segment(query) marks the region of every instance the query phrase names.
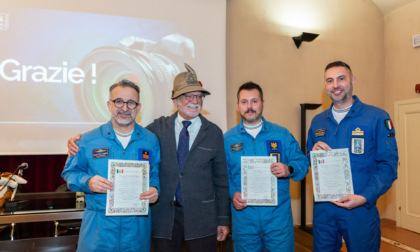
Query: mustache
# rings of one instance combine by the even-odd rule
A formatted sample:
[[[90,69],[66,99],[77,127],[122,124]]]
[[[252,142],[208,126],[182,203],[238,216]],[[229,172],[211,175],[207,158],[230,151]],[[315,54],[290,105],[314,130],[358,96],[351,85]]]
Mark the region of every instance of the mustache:
[[[200,108],[202,107],[198,104],[187,104],[187,107],[197,109],[195,108]]]
[[[129,111],[120,111],[118,112],[117,113],[117,114],[126,115],[131,115],[131,112]]]
[[[251,112],[256,113],[256,111],[251,108],[250,108],[244,113],[248,113]]]

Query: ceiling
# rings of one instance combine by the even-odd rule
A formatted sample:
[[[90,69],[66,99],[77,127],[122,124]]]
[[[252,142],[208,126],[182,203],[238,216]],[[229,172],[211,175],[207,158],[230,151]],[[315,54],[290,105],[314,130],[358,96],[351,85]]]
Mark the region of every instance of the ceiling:
[[[417,0],[372,0],[379,8],[382,12],[385,15],[394,10],[409,3],[415,1],[419,1]]]

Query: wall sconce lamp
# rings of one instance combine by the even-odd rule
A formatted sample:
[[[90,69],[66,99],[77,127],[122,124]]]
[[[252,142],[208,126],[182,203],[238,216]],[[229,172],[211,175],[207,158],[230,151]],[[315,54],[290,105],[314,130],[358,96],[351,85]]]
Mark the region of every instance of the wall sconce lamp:
[[[416,93],[420,93],[420,84],[416,84],[415,87],[415,91]]]
[[[301,35],[296,37],[292,37],[298,49],[303,41],[310,42],[312,41],[319,36],[319,34],[311,33],[302,32],[302,34]]]

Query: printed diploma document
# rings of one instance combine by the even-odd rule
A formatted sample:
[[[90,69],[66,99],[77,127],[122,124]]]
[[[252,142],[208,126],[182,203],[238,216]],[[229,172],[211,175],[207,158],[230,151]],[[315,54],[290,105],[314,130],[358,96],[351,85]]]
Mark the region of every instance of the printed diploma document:
[[[270,168],[271,164],[276,162],[276,157],[260,156],[244,157],[244,155],[241,159],[241,193],[242,199],[246,200],[248,206],[277,206],[277,179],[271,172]]]
[[[108,162],[108,178],[114,185],[113,190],[108,190],[107,194],[106,209],[106,216],[139,215],[148,215],[149,208],[149,204],[148,200],[139,200],[140,194],[148,190],[149,188],[149,161],[110,160]]]
[[[349,151],[346,147],[345,149],[334,149],[330,151],[311,151],[310,153],[314,194],[314,198],[315,202],[332,201],[336,201],[343,197],[354,193],[350,163]]]

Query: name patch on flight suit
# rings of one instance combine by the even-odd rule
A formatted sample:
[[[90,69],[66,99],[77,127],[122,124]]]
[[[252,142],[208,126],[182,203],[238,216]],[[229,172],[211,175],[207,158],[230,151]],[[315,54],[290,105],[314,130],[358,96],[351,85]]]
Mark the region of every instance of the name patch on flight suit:
[[[270,151],[269,156],[271,156],[276,158],[276,162],[280,162],[281,160],[281,154],[279,153],[275,153],[271,152]]]
[[[109,148],[101,148],[99,149],[93,149],[92,151],[92,155],[93,159],[97,159],[102,158],[109,157]]]
[[[144,149],[138,149],[138,160],[143,161],[147,161],[152,160],[152,156],[150,150]]]
[[[230,146],[231,152],[233,152],[242,151],[243,149],[243,143],[234,143],[236,144],[231,144]]]
[[[326,128],[322,128],[324,129],[316,129],[315,133],[315,137],[325,136],[326,132]]]
[[[281,156],[282,146],[280,141],[278,140],[267,140],[266,142],[268,154],[268,156],[272,156],[276,157],[276,162],[281,162]]]
[[[360,155],[364,154],[365,140],[364,136],[364,132],[360,127],[356,127],[355,129],[351,131],[351,153],[356,155]]]

